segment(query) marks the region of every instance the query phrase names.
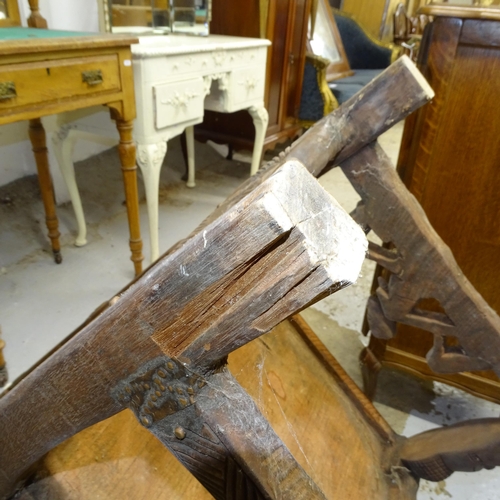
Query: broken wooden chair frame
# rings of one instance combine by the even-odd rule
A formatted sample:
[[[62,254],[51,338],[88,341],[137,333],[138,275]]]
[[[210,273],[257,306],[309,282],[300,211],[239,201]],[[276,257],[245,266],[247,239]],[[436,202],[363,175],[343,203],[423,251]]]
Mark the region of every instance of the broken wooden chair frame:
[[[408,290],[417,272],[405,276],[412,249],[421,244],[436,261],[451,298],[440,297],[443,304],[455,307],[457,277],[451,254],[440,246],[423,214],[394,173],[391,178],[386,158],[373,142],[376,137],[432,98],[432,90],[407,58],[401,58],[358,94],[316,125],[233,194],[186,240],[181,242],[118,295],[0,399],[0,498],[7,498],[30,472],[30,467],[50,449],[81,430],[130,407],[141,423],[160,439],[217,499],[248,498],[324,499],[324,495],[303,470],[246,393],[225,368],[227,354],[273,328],[279,322],[356,279],[367,246],[363,232],[312,178],[339,164],[363,198],[363,205],[356,213],[356,219],[396,246],[394,251],[371,246],[369,255],[394,273],[388,284],[382,283],[378,303],[369,307],[385,320],[372,332],[388,336],[394,315],[390,311],[393,294]],[[392,465],[407,482],[420,477],[438,481],[456,470],[474,470],[499,464],[499,421],[492,419],[434,431],[393,443]],[[410,321],[424,322],[441,339],[444,327],[453,328],[465,351],[458,357],[437,340],[429,359],[438,367],[459,368],[476,360],[497,369],[499,322],[464,278],[459,281],[463,307],[465,296],[470,313],[484,314],[481,332],[456,325],[467,316],[448,312],[450,320],[413,312],[413,306],[423,291],[410,295],[413,305],[398,309]],[[216,461],[197,452],[200,440],[211,445]],[[243,479],[239,490],[226,487],[236,475]],[[393,205],[383,206],[389,193],[396,197]],[[468,441],[456,438],[466,433],[476,438]],[[404,247],[409,237],[415,246]]]

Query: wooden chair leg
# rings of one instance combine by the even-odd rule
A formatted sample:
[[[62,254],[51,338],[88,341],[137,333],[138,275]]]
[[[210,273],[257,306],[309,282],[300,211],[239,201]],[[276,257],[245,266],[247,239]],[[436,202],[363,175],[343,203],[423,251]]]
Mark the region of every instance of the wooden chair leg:
[[[42,199],[45,211],[46,223],[48,230],[48,235],[50,239],[55,261],[58,264],[62,262],[62,258],[60,250],[58,223],[55,206],[53,187],[49,167],[46,143],[46,136],[41,120],[38,118],[29,121],[29,136],[31,141],[36,163]]]

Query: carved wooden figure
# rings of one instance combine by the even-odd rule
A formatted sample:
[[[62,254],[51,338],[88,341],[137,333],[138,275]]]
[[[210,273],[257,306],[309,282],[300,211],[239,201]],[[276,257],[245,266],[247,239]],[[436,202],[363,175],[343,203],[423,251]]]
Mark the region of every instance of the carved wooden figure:
[[[373,143],[340,165],[361,199],[352,217],[367,231],[372,230],[389,246],[382,247],[370,242],[368,256],[388,271],[389,277],[380,276],[376,293],[370,297],[367,309],[367,318],[371,333],[377,337],[387,339],[394,335],[396,321],[430,331],[434,336],[434,343],[426,358],[430,366],[436,373],[454,373],[464,371],[491,369],[500,375],[500,318],[463,275],[451,252],[431,226],[423,210],[415,198],[405,187],[387,156],[377,143]],[[420,434],[409,439],[400,450],[402,463],[418,477],[434,481],[441,481],[456,471],[470,472],[500,465],[500,419],[485,419],[466,422]],[[366,348],[362,357],[367,394],[373,395],[376,382],[376,367],[370,364],[373,355]],[[438,313],[419,306],[425,299],[437,299],[443,311]]]
[[[434,334],[434,344],[427,357],[430,368],[439,373],[451,373],[464,371],[492,369],[500,376],[500,319],[462,273],[449,249],[433,229],[416,199],[405,187],[380,146],[372,144],[340,166],[362,198],[354,214],[355,221],[372,230],[386,243],[391,243],[390,249],[370,244],[369,257],[391,273],[388,279],[380,277],[376,294],[370,298],[367,315],[372,333],[379,338],[391,338],[394,333],[394,321],[418,327]],[[427,310],[420,305],[424,299],[433,299],[438,301],[444,311],[438,312]]]

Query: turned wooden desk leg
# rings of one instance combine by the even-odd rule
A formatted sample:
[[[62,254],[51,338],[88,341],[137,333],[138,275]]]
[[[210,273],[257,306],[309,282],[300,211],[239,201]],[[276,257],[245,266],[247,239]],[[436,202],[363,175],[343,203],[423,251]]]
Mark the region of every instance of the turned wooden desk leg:
[[[45,132],[41,120],[38,118],[29,121],[29,136],[31,141],[36,163],[41,194],[45,211],[46,223],[48,230],[48,235],[50,239],[55,261],[58,264],[62,262],[62,258],[60,250],[58,223],[55,206],[53,187],[49,167]]]
[[[47,22],[40,13],[38,5],[40,1],[36,0],[28,0],[31,12],[31,14],[27,21],[29,27],[47,29]]]
[[[139,202],[137,180],[136,153],[136,148],[132,138],[133,122],[117,119],[116,124],[120,137],[120,141],[118,148],[121,164],[124,182],[125,194],[130,236],[130,247],[132,254],[131,259],[134,263],[135,275],[141,274],[143,257],[142,250],[142,241],[140,232],[139,209]]]

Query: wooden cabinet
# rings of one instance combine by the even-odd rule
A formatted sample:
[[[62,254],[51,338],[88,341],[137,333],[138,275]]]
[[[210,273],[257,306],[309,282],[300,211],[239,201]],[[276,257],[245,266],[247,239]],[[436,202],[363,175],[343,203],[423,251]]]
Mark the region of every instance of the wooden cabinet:
[[[436,93],[435,99],[408,119],[405,125],[402,145],[397,168],[405,184],[422,205],[431,223],[447,245],[451,248],[459,265],[464,273],[493,309],[500,313],[500,200],[500,99],[500,9],[460,8],[443,5],[423,8],[421,12],[435,17],[434,21],[426,28],[419,58],[419,66]],[[500,403],[500,381],[492,372],[451,375],[435,375],[428,366],[424,358],[432,343],[432,334],[398,324],[396,337],[388,342],[372,338],[369,348],[382,364],[406,369],[420,375],[452,384]]]
[[[308,18],[310,9],[310,0],[269,0],[265,2],[257,0],[233,0],[229,6],[222,0],[213,0],[212,9],[211,33],[228,35],[266,38],[273,42],[268,51],[265,96],[265,106],[269,114],[269,123],[264,143],[264,150],[273,148],[277,143],[299,134],[301,127],[298,122],[298,117],[305,60]],[[196,127],[196,138],[203,140],[209,139],[221,143],[229,143],[235,147],[252,150],[255,134],[255,130],[251,116],[245,111],[230,114],[222,114],[215,112],[206,112],[204,123]]]

